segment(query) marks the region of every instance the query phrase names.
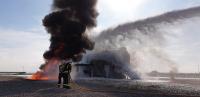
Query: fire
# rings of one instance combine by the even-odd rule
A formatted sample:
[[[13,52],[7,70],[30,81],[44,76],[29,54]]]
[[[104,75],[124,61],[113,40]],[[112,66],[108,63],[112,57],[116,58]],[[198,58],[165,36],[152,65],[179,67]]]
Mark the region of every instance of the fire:
[[[49,80],[49,78],[48,77],[44,75],[42,71],[38,71],[32,75],[31,76],[31,77],[27,79],[31,80]]]
[[[32,75],[30,75],[32,76],[26,79],[33,80],[53,80],[57,79],[58,72],[58,68],[59,60],[53,59],[50,60],[44,64],[43,65],[41,69],[40,67],[40,71],[38,71]]]

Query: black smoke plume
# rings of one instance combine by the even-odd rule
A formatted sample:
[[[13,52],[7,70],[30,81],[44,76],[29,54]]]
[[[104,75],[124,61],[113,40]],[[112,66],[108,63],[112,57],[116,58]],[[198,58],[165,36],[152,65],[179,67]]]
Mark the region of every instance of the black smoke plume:
[[[48,60],[54,58],[56,58],[62,60],[72,59],[75,61],[79,61],[82,57],[83,53],[85,53],[87,49],[88,50],[92,50],[94,47],[94,42],[93,42],[88,38],[86,32],[85,34],[86,29],[91,29],[91,28],[96,26],[96,18],[98,14],[95,9],[97,0],[54,0],[53,3],[53,9],[52,7],[53,12],[47,15],[43,20],[43,24],[45,27],[47,31],[51,36],[50,40],[51,44],[50,45],[49,50],[44,53],[44,58]]]

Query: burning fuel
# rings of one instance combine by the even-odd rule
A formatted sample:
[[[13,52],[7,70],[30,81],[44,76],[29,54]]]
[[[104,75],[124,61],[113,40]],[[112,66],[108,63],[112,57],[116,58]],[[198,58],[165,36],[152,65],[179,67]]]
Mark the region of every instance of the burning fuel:
[[[85,33],[86,31],[91,29],[96,26],[96,18],[98,14],[95,8],[96,6],[97,0],[54,0],[53,2],[52,9],[52,13],[46,15],[44,19],[43,20],[43,24],[45,27],[47,31],[51,36],[50,40],[51,44],[50,45],[49,50],[44,53],[43,56],[46,61],[42,68],[40,68],[41,70],[42,71],[38,72],[32,76],[32,79],[41,79],[45,76],[44,80],[50,77],[49,75],[53,76],[52,75],[51,72],[56,73],[50,69],[56,69],[56,68],[52,62],[61,60],[67,60],[71,59],[74,61],[79,61],[81,60],[84,53],[86,53],[86,50],[92,50],[94,47],[94,42],[89,39],[87,34]]]
[[[54,0],[52,12],[44,18],[43,23],[47,31],[51,36],[50,42],[51,42],[50,46],[48,51],[44,53],[44,57],[47,62],[41,70],[45,76],[52,73],[50,69],[43,69],[48,67],[52,68],[56,68],[51,62],[52,59],[58,60],[64,60],[73,59],[73,61],[80,61],[82,58],[82,62],[86,62],[86,60],[97,60],[99,59],[115,65],[120,68],[119,72],[124,73],[133,79],[138,76],[138,72],[142,73],[146,70],[143,68],[137,68],[139,67],[143,67],[144,65],[161,64],[166,67],[170,68],[171,73],[175,73],[178,72],[178,68],[176,66],[177,63],[172,60],[163,50],[163,46],[165,45],[166,41],[166,35],[169,31],[164,30],[165,27],[170,25],[172,26],[176,25],[177,22],[182,23],[189,19],[196,18],[200,18],[200,7],[196,7],[182,10],[169,12],[165,14],[130,23],[125,23],[127,24],[117,26],[116,28],[105,30],[101,32],[99,36],[95,37],[95,47],[93,42],[87,37],[86,30],[90,30],[91,28],[96,26],[96,18],[98,14],[95,9],[96,0]],[[91,50],[94,49],[94,50],[85,56],[83,58],[83,54],[88,50]],[[119,50],[122,48],[127,49],[121,51],[126,51],[122,55]],[[126,59],[125,60],[126,56],[131,56]]]
[[[41,69],[35,73],[29,78],[27,79],[34,80],[52,80],[57,79],[58,69],[58,64],[60,64],[60,61],[56,59],[52,59],[45,62],[45,63],[41,65],[39,69]]]

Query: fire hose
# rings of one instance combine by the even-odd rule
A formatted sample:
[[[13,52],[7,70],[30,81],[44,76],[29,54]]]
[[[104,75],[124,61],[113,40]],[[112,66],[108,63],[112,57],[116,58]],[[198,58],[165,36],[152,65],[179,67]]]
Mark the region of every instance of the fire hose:
[[[199,95],[194,95],[180,94],[175,94],[161,93],[146,92],[143,92],[139,91],[141,92],[137,91],[129,91],[115,90],[108,90],[94,89],[90,89],[79,85],[79,84],[72,80],[71,76],[70,75],[70,80],[72,84],[72,85],[76,86],[71,88],[76,88],[76,89],[81,91],[84,92],[102,92],[106,93],[104,92],[109,93],[120,93],[135,94],[143,94],[156,95],[169,96],[172,97],[170,96],[179,97],[200,97]]]

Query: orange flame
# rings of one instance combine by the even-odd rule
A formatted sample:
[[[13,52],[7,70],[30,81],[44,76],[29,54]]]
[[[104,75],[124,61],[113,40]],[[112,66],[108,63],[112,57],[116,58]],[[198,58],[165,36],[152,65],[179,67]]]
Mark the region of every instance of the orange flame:
[[[53,59],[52,59],[48,61],[45,66],[41,71],[38,71],[35,73],[29,78],[27,79],[32,80],[53,80],[57,79],[57,65],[59,64],[59,60]]]
[[[33,74],[30,78],[27,79],[31,80],[49,80],[49,78],[42,73],[44,72],[38,71],[37,72]]]

